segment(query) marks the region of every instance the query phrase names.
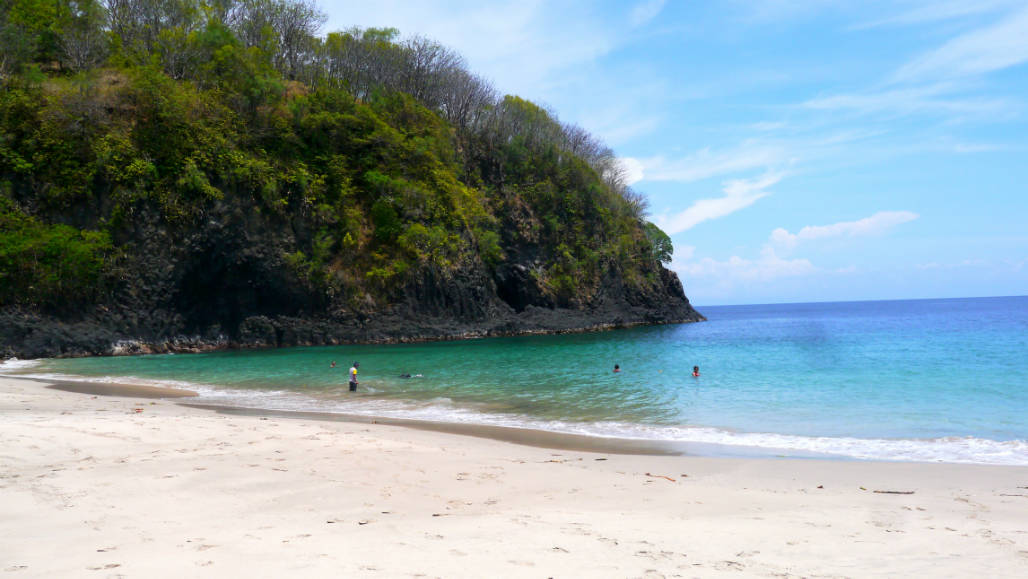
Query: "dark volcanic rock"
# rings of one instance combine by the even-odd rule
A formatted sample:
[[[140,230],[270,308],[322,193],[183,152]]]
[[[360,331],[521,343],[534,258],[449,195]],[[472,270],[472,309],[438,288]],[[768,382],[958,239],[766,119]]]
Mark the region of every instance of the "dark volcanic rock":
[[[627,287],[613,271],[587,303],[577,308],[558,308],[532,281],[525,266],[500,269],[493,278],[472,269],[449,277],[427,270],[402,290],[403,300],[379,311],[296,314],[294,308],[285,308],[279,313],[246,312],[238,304],[229,318],[216,313],[208,316],[183,315],[160,307],[141,312],[130,307],[116,312],[101,306],[75,320],[62,320],[13,307],[0,312],[0,356],[24,358],[186,352],[231,348],[258,348],[349,343],[379,343],[445,340],[537,333],[559,333],[603,330],[645,324],[693,322],[705,319],[692,308],[675,273],[660,268],[660,290],[647,292]],[[195,298],[225,304],[235,299],[231,293],[218,292],[217,298],[200,291]],[[222,332],[221,322],[238,315],[242,319]],[[190,311],[210,309],[209,305],[196,305]],[[247,290],[241,300],[251,305]],[[126,300],[137,305],[140,300]]]

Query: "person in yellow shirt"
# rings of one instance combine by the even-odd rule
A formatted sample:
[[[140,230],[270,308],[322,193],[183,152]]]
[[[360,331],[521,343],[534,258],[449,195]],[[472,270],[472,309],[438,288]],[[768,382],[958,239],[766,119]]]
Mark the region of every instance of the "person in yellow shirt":
[[[355,361],[349,371],[349,391],[354,392],[357,390],[358,381],[357,374],[359,363]]]

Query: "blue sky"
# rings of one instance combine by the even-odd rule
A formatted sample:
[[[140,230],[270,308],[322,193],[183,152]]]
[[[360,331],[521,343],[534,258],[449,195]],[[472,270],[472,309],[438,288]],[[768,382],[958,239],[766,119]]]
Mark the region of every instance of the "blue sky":
[[[612,146],[633,176],[635,189],[649,197],[651,219],[671,235],[676,250],[673,263],[694,305],[1028,294],[1028,2],[1002,0],[898,2],[791,0],[701,2],[645,0],[635,2],[379,0],[375,2],[322,2],[330,17],[325,31],[361,26],[393,26],[406,35],[425,35],[462,53],[471,68],[503,90],[551,107],[562,121],[579,124]]]

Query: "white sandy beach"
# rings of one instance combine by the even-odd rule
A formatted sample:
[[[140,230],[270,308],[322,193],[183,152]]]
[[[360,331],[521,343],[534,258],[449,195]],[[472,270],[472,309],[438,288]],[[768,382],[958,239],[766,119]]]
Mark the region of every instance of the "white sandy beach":
[[[731,459],[605,454],[536,448],[493,440],[384,425],[225,414],[182,406],[173,400],[103,396],[54,390],[39,382],[0,377],[0,566],[4,577],[668,577],[753,576],[1028,577],[1028,468],[931,464]]]

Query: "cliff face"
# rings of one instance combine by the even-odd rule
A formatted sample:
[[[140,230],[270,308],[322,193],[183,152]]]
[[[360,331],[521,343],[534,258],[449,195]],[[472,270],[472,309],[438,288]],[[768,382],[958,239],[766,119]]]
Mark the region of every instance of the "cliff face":
[[[527,256],[492,269],[476,258],[446,271],[427,263],[389,290],[387,297],[344,305],[304,286],[282,257],[295,242],[293,232],[260,222],[253,214],[223,206],[198,230],[174,233],[158,227],[142,227],[133,267],[124,269],[109,300],[77,311],[57,314],[15,304],[0,310],[0,356],[21,358],[196,351],[225,348],[275,347],[363,342],[376,343],[609,329],[633,325],[700,321],[704,319],[691,306],[676,275],[652,261],[652,283],[640,286],[627,285],[617,262],[605,263],[601,279],[580,298],[560,305],[539,279],[546,262],[528,257],[537,248],[506,246],[508,254]]]
[[[341,89],[314,91],[299,85],[255,107],[220,88],[202,89],[144,68],[129,74],[111,71],[87,81],[55,78],[42,85],[5,87],[0,102],[0,356],[41,357],[440,339],[613,328],[636,324],[698,321],[703,318],[691,307],[676,276],[664,268],[670,241],[641,217],[641,208],[560,141],[561,126],[532,104],[514,100],[474,131],[458,132],[442,118],[401,93],[364,102]]]
[[[311,299],[281,277],[236,277],[234,282],[218,285],[223,278],[218,271],[194,271],[189,282],[173,275],[138,286],[117,306],[100,306],[76,316],[58,317],[15,306],[0,311],[0,356],[24,358],[174,352],[192,352],[226,348],[276,347],[349,343],[381,343],[541,333],[557,333],[611,329],[635,325],[702,321],[703,317],[690,306],[675,273],[660,270],[661,287],[648,292],[629,289],[619,282],[616,271],[608,274],[609,285],[602,288],[582,307],[555,307],[542,297],[534,301],[529,296],[542,294],[529,280],[512,276],[496,278],[473,268],[444,276],[427,269],[401,289],[403,299],[386,307],[356,311],[302,311]],[[261,275],[264,267],[250,255],[224,269],[237,276],[243,270]],[[513,305],[498,295],[500,286],[513,293]],[[514,266],[512,271],[528,271],[527,265]]]

